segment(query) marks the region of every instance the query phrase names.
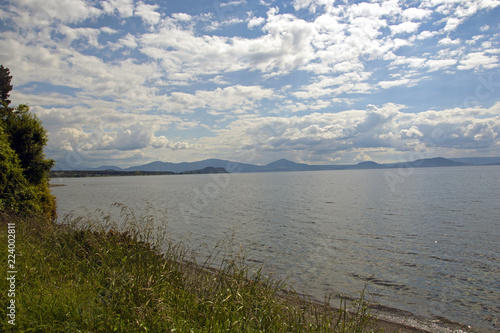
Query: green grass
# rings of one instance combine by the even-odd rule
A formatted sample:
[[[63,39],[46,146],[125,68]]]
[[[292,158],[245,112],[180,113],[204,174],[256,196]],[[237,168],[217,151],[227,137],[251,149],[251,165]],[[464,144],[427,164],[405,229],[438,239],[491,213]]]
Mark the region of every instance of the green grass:
[[[114,222],[110,215],[101,212],[99,220],[90,216],[69,217],[63,227],[43,222],[34,218],[13,218],[6,215],[0,216],[0,256],[7,262],[7,222],[16,222],[16,267],[18,272],[16,284],[16,332],[369,332],[374,319],[368,312],[367,302],[363,297],[349,306],[343,301],[340,310],[307,301],[297,295],[281,281],[277,281],[246,265],[242,256],[216,248],[212,257],[203,264],[194,264],[196,258],[180,243],[170,240],[162,226],[161,216],[149,209],[139,217],[122,205],[116,205],[122,212],[120,221]],[[1,280],[0,302],[3,312],[0,331],[10,331],[14,328],[7,322],[5,313],[8,303],[6,279]],[[218,269],[212,269],[218,255],[222,255]]]

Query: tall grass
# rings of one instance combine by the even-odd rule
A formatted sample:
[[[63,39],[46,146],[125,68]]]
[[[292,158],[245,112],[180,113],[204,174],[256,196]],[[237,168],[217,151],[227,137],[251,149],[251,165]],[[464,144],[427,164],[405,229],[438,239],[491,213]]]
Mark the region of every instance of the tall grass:
[[[282,281],[276,280],[245,264],[244,256],[216,248],[211,257],[200,264],[186,247],[168,237],[162,216],[149,207],[139,216],[125,206],[116,204],[120,218],[117,222],[111,214],[100,211],[94,214],[67,217],[62,226],[44,223],[35,218],[16,218],[2,215],[0,230],[0,257],[7,258],[6,222],[16,221],[18,282],[16,293],[16,331],[37,332],[367,332],[372,330],[374,318],[369,314],[366,300],[362,297],[351,306],[342,301],[340,310],[311,302],[299,296]],[[4,312],[9,301],[6,295],[6,281],[2,278],[0,304]],[[4,317],[0,324],[0,331],[14,330]],[[214,259],[220,254],[221,260]],[[219,263],[216,269],[212,265]]]

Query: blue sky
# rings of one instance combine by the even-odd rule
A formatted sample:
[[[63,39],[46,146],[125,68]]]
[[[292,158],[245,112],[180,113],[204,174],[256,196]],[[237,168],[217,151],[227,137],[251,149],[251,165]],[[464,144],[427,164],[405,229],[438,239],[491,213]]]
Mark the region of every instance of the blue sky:
[[[449,157],[500,156],[500,1],[489,0],[359,1],[297,0],[293,1],[251,0],[224,1],[44,0],[15,0],[0,3],[0,63],[12,70],[14,89],[10,96],[14,104],[27,103],[43,122],[49,133],[48,156],[76,169],[103,165],[132,166],[157,160],[175,162],[219,158],[262,165],[281,158],[313,164],[348,164],[369,160],[385,162],[440,156]]]

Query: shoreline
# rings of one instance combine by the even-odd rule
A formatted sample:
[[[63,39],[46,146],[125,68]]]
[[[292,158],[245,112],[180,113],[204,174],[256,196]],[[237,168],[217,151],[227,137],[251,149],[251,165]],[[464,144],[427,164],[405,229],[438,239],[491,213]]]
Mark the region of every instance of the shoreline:
[[[152,266],[145,266],[135,273],[143,275],[144,281],[148,281],[144,287],[149,290],[154,290],[154,285],[146,271],[151,267],[162,281],[170,283],[178,280],[171,280],[165,273],[176,271],[179,277],[183,276],[190,281],[197,291],[198,281],[203,281],[209,285],[205,286],[212,288],[212,283],[229,283],[235,288],[241,284],[248,285],[253,291],[254,286],[271,287],[269,297],[273,298],[286,309],[293,308],[298,310],[306,321],[315,320],[316,316],[323,318],[341,316],[345,313],[349,313],[349,317],[354,318],[361,316],[374,319],[365,322],[365,328],[378,332],[382,330],[387,333],[404,332],[453,333],[466,332],[458,327],[425,323],[409,318],[396,317],[379,313],[381,309],[365,301],[364,296],[354,301],[367,306],[360,311],[358,306],[351,312],[352,301],[347,299],[342,309],[313,300],[306,294],[300,294],[294,291],[290,285],[259,275],[249,274],[247,266],[240,266],[239,262],[234,262],[235,268],[231,264],[220,269],[214,268],[209,265],[186,260],[187,251],[179,257],[165,256],[164,251],[154,245],[154,238],[152,243],[144,239],[136,238],[138,230],[132,229],[128,231],[116,231],[97,228],[93,229],[91,224],[87,228],[79,229],[76,224],[62,224],[40,225],[36,222],[27,220],[17,220],[24,225],[19,227],[19,236],[23,235],[25,229],[30,230],[26,237],[35,237],[36,242],[23,242],[18,245],[33,247],[45,251],[54,262],[41,265],[38,269],[45,273],[50,266],[50,276],[56,276],[57,268],[75,265],[75,267],[86,267],[78,274],[84,274],[78,281],[82,282],[96,277],[87,275],[89,263],[98,270],[105,268],[99,281],[109,279],[108,267],[113,271],[116,263],[119,263],[120,269],[135,267],[128,264],[122,267],[124,258],[131,260],[139,253],[148,254]],[[74,290],[74,272],[67,276],[64,269],[60,276],[65,285]],[[61,284],[53,285],[47,284],[47,280],[43,278],[40,282],[44,289],[55,288],[59,290]],[[45,237],[57,241],[61,246],[45,246],[46,242],[40,240]],[[30,262],[33,268],[40,262],[37,258]],[[6,216],[1,216],[0,220],[4,223],[11,219]],[[127,295],[137,295],[139,289],[131,291]],[[96,297],[106,302],[107,297],[103,298],[99,292]],[[234,296],[228,296],[221,302],[223,303],[231,298],[235,302]],[[123,290],[118,287],[116,295],[122,295]],[[165,265],[169,265],[170,269],[166,270],[159,268]],[[128,303],[124,301],[123,307],[129,309]],[[172,249],[177,249],[176,243],[172,243]],[[137,303],[138,307],[150,302]],[[103,264],[103,260],[110,260],[109,264]],[[65,304],[53,303],[64,308]],[[184,269],[177,269],[176,266],[184,266]],[[29,293],[23,289],[20,294]],[[70,257],[66,257],[65,253],[71,253]],[[87,290],[80,285],[78,289]],[[289,318],[293,322],[298,318]],[[177,295],[177,288],[172,295]],[[254,295],[249,295],[251,301]],[[34,254],[39,252],[27,251]],[[262,313],[263,319],[267,315]],[[86,298],[89,292],[85,291]],[[212,303],[209,299],[207,305]],[[69,299],[70,304],[75,304]],[[34,229],[36,235],[32,234]],[[123,297],[130,297],[123,294]],[[96,288],[101,289],[106,286]],[[50,320],[48,315],[46,320]],[[85,253],[93,255],[89,256]]]
[[[419,332],[442,333],[466,333],[470,332],[470,329],[459,323],[448,323],[447,325],[443,323],[430,323],[416,319],[400,317],[384,314],[380,315],[376,315],[380,327],[384,329],[384,332]]]
[[[466,325],[444,319],[447,322],[430,322],[423,319],[417,319],[412,313],[402,314],[397,312],[406,312],[406,311],[375,304],[370,304],[369,307],[371,315],[376,319],[372,326],[375,329],[382,329],[384,333],[403,333],[407,332],[432,333],[468,333],[472,332],[470,327],[467,327]],[[325,305],[319,301],[315,300],[308,301],[319,307],[325,307]],[[339,307],[328,305],[329,310],[339,311]],[[308,294],[302,294],[301,297],[308,297]],[[307,303],[307,301],[302,302]]]
[[[472,333],[471,328],[465,325],[444,319],[447,322],[429,322],[424,319],[418,319],[412,314],[403,310],[398,309],[376,304],[369,304],[369,313],[375,320],[368,325],[369,328],[387,333]],[[339,307],[331,305],[326,305],[320,301],[305,293],[291,292],[283,288],[278,294],[282,301],[292,306],[296,306],[308,308],[312,305],[316,308],[336,313],[340,311]],[[207,267],[191,261],[186,261],[181,263],[190,269],[197,270],[216,276],[221,271],[213,267]],[[349,303],[358,299],[347,299]]]

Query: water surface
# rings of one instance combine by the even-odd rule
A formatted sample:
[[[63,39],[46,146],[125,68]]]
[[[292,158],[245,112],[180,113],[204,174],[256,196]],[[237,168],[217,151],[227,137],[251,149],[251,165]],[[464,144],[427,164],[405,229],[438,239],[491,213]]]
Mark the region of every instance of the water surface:
[[[500,166],[471,167],[369,170],[232,174],[220,175],[194,175],[53,179],[52,184],[67,184],[51,189],[58,199],[59,216],[86,206],[91,212],[98,208],[106,210],[115,202],[120,202],[138,210],[148,201],[158,210],[166,210],[169,231],[175,238],[187,240],[193,248],[205,244],[208,250],[229,233],[234,243],[242,246],[250,263],[261,263],[280,278],[287,277],[298,292],[305,292],[320,300],[328,293],[356,297],[366,284],[378,303],[430,321],[444,319],[469,325],[477,332],[493,332],[491,323],[500,317]]]

